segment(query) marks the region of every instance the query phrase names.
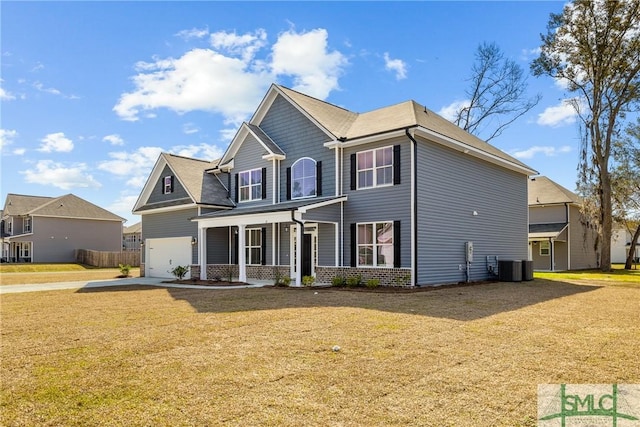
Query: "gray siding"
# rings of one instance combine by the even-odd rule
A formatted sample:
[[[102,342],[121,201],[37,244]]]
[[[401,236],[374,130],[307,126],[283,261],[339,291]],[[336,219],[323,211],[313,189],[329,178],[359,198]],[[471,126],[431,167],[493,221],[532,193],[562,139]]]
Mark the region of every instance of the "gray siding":
[[[397,138],[382,142],[344,150],[343,163],[343,180],[344,192],[349,199],[344,205],[344,226],[343,230],[344,240],[343,263],[346,267],[350,265],[351,249],[352,240],[350,226],[353,223],[378,222],[385,221],[400,221],[401,233],[401,267],[407,268],[411,266],[411,183],[411,146],[408,138]],[[400,156],[401,179],[400,184],[385,187],[356,190],[350,190],[350,155],[357,152],[386,146],[401,145]]]
[[[598,256],[595,248],[596,236],[596,232],[592,227],[591,223],[587,224],[577,206],[570,206],[570,236],[571,270],[593,268],[598,267]]]
[[[321,130],[293,106],[279,95],[274,101],[269,111],[261,122],[260,127],[286,154],[286,159],[281,162],[280,181],[280,201],[286,201],[286,169],[292,166],[294,162],[303,157],[313,158],[316,162],[322,161],[322,196],[330,196],[335,194],[335,152],[323,146],[324,143],[330,141],[330,137]]]
[[[142,215],[142,237],[143,241],[149,238],[183,237],[186,236],[197,237],[197,223],[189,220],[197,215],[197,208],[190,208],[181,210],[157,213],[148,213]],[[192,262],[197,264],[197,245],[192,245]]]
[[[290,248],[291,228],[291,224],[279,224],[280,232],[280,265],[289,265],[291,261],[290,260]]]
[[[266,176],[266,187],[267,191],[266,198],[264,199],[247,202],[238,202],[239,205],[245,206],[250,205],[252,206],[257,205],[272,204],[272,197],[273,191],[272,180],[273,162],[262,159],[262,156],[268,153],[264,147],[251,135],[249,134],[238,150],[234,159],[234,163],[233,176],[231,180],[231,196],[232,200],[236,201],[235,196],[236,192],[235,183],[235,175],[242,172],[254,169],[261,169],[266,167],[267,171]]]
[[[192,202],[187,192],[169,167],[165,166],[159,179],[154,185],[151,193],[148,199],[147,204],[159,203],[164,202],[185,199],[186,197],[185,203],[190,203]],[[163,194],[163,178],[166,176],[174,176],[173,192],[169,194]]]
[[[318,266],[335,266],[335,226],[332,224],[319,223],[318,226]]]
[[[207,264],[225,264],[229,263],[229,227],[220,227],[218,228],[211,228],[207,229],[206,244]]]
[[[497,256],[501,259],[528,259],[527,176],[502,168],[432,143],[420,142],[418,146],[418,249],[418,284],[432,284],[458,282],[465,279],[464,271],[459,271],[459,266],[465,263],[465,241],[474,242],[474,261],[471,266],[471,280],[482,280],[489,277],[486,267],[486,256]],[[475,210],[479,215],[473,216]]]
[[[26,236],[13,241],[32,241],[32,262],[75,262],[75,249],[86,249],[98,251],[122,251],[122,221],[105,221],[43,217],[33,217],[33,225],[34,234]]]
[[[564,223],[568,222],[566,212],[566,205],[549,205],[547,206],[533,206],[529,208],[529,224],[536,224],[559,223]]]
[[[310,222],[316,221],[327,222],[339,222],[340,218],[340,204],[336,203],[336,204],[326,206],[310,210],[303,215],[303,220]]]

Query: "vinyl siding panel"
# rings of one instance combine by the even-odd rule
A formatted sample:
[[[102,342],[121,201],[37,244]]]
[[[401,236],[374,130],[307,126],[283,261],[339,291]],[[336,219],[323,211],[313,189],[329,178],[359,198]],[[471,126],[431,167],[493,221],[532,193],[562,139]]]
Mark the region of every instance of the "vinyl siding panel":
[[[322,160],[322,196],[335,195],[335,152],[322,145],[332,139],[322,131],[312,122],[282,97],[278,96],[274,101],[269,111],[260,124],[260,128],[286,153],[286,159],[281,162],[280,179],[280,201],[286,201],[286,169],[299,159],[305,157],[311,158],[317,162]]]
[[[197,215],[197,209],[193,208],[180,210],[167,212],[154,213],[150,213],[142,215],[142,237],[143,241],[149,238],[181,237],[186,236],[197,237],[197,223],[189,220]],[[192,262],[197,264],[197,245],[192,245]]]
[[[596,234],[595,230],[591,228],[591,224],[587,225],[578,207],[570,206],[570,236],[571,268],[572,270],[592,268],[598,267],[598,256],[595,248]]]
[[[529,224],[535,224],[560,223],[566,223],[567,221],[566,209],[565,205],[550,205],[546,206],[533,206],[529,208]]]
[[[328,222],[339,222],[340,218],[340,203],[335,204],[326,206],[310,210],[307,213],[303,214],[303,220],[311,222],[315,221]]]
[[[33,222],[34,235],[28,235],[14,241],[32,241],[32,262],[75,262],[75,249],[85,249],[99,251],[122,251],[122,221],[102,221],[64,218],[34,217]]]
[[[318,266],[335,266],[335,226],[332,224],[319,223],[318,226]]]
[[[229,227],[220,227],[218,228],[211,228],[207,229],[206,242],[206,246],[207,264],[225,264],[229,263]]]
[[[486,256],[497,256],[501,259],[523,260],[528,258],[527,185],[527,176],[497,166],[429,142],[418,141],[418,159],[418,259],[417,274],[418,284],[433,284],[459,282],[465,280],[465,272],[459,270],[459,266],[465,264],[465,241],[474,242],[474,261],[471,266],[471,280],[483,280],[489,277],[486,266]],[[479,215],[473,216],[475,210]]]
[[[290,265],[290,246],[291,224],[279,224],[280,232],[280,255],[279,253],[280,260],[279,265]]]
[[[351,231],[349,226],[353,223],[365,223],[370,222],[393,221],[401,221],[401,267],[410,268],[411,262],[411,142],[405,137],[345,149],[343,153],[343,174],[342,179],[344,191],[349,200],[344,204],[344,222],[343,226],[344,246],[342,257],[344,266],[350,266]],[[352,153],[389,146],[399,145],[401,146],[400,155],[401,183],[397,185],[357,190],[350,190],[350,157]]]
[[[261,158],[268,153],[264,146],[250,134],[249,134],[238,150],[234,159],[234,168],[232,172],[233,177],[231,180],[231,197],[235,202],[236,187],[235,174],[255,169],[261,169],[266,167],[266,187],[267,191],[265,199],[254,200],[247,202],[238,202],[238,205],[246,206],[250,205],[255,206],[259,205],[272,204],[272,178],[273,162]]]
[[[184,204],[193,203],[185,188],[182,186],[177,178],[168,166],[165,166],[159,180],[154,185],[150,195],[147,201],[147,205],[151,204],[184,199]],[[163,194],[163,190],[161,185],[163,182],[163,178],[167,176],[174,176],[173,185],[173,192],[168,194]]]

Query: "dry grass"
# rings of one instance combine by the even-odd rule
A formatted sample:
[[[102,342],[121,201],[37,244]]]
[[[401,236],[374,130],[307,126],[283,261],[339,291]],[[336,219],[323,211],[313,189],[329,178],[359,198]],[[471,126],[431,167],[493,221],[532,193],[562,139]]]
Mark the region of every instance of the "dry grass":
[[[81,269],[72,269],[59,271],[54,269],[49,271],[45,270],[10,272],[5,269],[0,269],[0,285],[34,284],[60,282],[112,279],[118,277],[121,273],[120,268],[95,268]],[[133,277],[139,277],[139,268],[131,268],[129,275]]]
[[[500,426],[535,426],[537,385],[541,383],[637,383],[640,379],[640,287],[588,286],[540,280],[523,283],[498,283],[414,293],[385,294],[336,290],[290,289],[200,290],[131,287],[2,295],[2,349],[0,425],[42,425],[270,425],[371,426],[375,425]]]

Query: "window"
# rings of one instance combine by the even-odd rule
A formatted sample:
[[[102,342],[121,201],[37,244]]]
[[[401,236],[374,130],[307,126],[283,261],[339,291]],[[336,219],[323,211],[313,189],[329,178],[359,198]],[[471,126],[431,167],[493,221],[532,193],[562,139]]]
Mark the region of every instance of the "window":
[[[357,224],[357,244],[358,266],[390,267],[394,267],[394,227],[393,222],[380,222],[376,223]]]
[[[163,179],[163,194],[169,194],[173,192],[173,176],[165,176]]]
[[[394,151],[392,146],[357,153],[357,188],[359,189],[376,187],[388,185],[392,185],[394,181],[393,169]]]
[[[262,198],[262,169],[254,169],[249,171],[241,172],[238,174],[239,178],[239,202],[257,200]]]
[[[302,158],[295,162],[292,167],[291,174],[291,198],[295,199],[299,198],[312,197],[316,196],[316,173],[317,169],[315,160],[308,158]]]
[[[541,241],[540,244],[540,256],[549,256],[550,254],[550,242],[548,241]]]
[[[246,265],[258,265],[262,264],[262,229],[245,229],[245,247]]]
[[[23,242],[22,244],[22,248],[21,257],[25,258],[29,258],[30,256],[31,243],[29,242]]]
[[[12,221],[14,220],[10,219],[9,219],[7,223],[7,232],[10,234],[12,234]]]
[[[23,232],[26,233],[30,233],[31,231],[31,218],[29,217],[25,217],[23,220]]]

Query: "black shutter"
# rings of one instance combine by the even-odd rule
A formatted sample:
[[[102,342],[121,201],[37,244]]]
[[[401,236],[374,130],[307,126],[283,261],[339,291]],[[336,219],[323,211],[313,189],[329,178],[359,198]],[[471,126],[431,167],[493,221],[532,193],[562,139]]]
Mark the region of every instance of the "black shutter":
[[[266,199],[267,197],[267,171],[266,167],[264,168],[262,168],[262,180],[261,184],[262,188],[262,199]]]
[[[356,163],[356,155],[355,153],[350,155],[350,186],[351,190],[356,190],[356,180],[357,176]]]
[[[170,192],[173,193],[174,191],[174,176],[171,176],[170,179]]]
[[[322,196],[322,161],[318,161],[316,164],[316,195],[318,196]]]
[[[239,264],[239,240],[237,232],[239,233],[239,229],[238,227],[234,227],[233,240],[233,264]]]
[[[394,229],[393,243],[394,245],[394,268],[401,268],[401,240],[400,225],[400,221],[394,221],[393,225]]]
[[[160,183],[160,194],[165,194],[164,187],[164,179],[166,178],[162,177],[161,176]]]
[[[261,230],[261,263],[262,265],[266,265],[266,261],[267,237],[267,229],[268,228],[264,227]]]
[[[286,198],[287,200],[291,200],[291,167],[287,167],[289,168],[286,168]]]
[[[395,145],[393,148],[393,175],[394,173],[393,180],[393,184],[396,185],[400,184],[401,180],[400,165],[400,145]]]
[[[357,226],[354,222],[350,225],[351,231],[351,257],[350,261],[351,267],[356,267],[357,265],[356,261],[357,251]]]
[[[239,201],[239,177],[237,173],[235,175],[235,191],[234,189],[235,196],[234,194],[235,202],[238,203]]]
[[[231,198],[231,173],[228,173],[227,176],[227,196],[230,200]]]

